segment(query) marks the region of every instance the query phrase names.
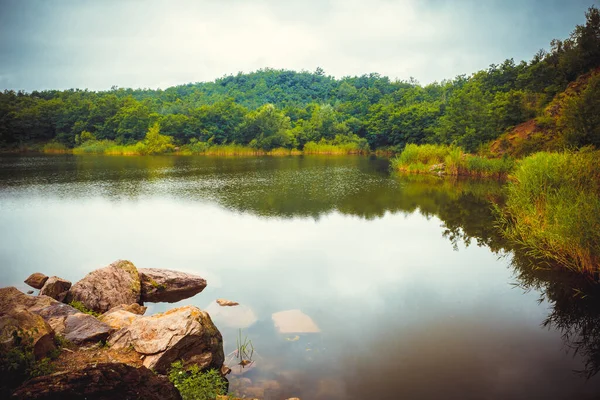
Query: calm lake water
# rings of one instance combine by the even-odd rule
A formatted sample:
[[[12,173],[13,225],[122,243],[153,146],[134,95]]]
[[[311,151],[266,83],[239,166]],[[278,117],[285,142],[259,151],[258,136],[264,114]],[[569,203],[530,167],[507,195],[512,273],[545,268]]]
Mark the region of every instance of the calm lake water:
[[[201,293],[176,305],[192,304],[209,311],[224,338],[226,354],[234,351],[239,332],[253,342],[255,364],[250,368],[234,367],[229,388],[241,395],[278,399],[294,396],[311,399],[600,399],[600,381],[596,375],[587,380],[574,370],[593,371],[600,363],[600,311],[594,296],[574,296],[572,288],[552,275],[527,270],[523,255],[511,252],[496,233],[490,204],[503,201],[499,184],[394,176],[387,160],[356,157],[213,158],[194,157],[1,156],[0,165],[0,283],[28,290],[22,282],[30,273],[38,271],[76,281],[90,271],[118,259],[129,259],[139,267],[177,269],[205,276],[209,286]],[[279,333],[272,314],[291,310],[311,323],[291,329]],[[217,297],[239,301],[240,307],[225,308],[215,305]],[[149,303],[148,314],[161,312],[174,305]],[[577,356],[569,347],[580,344]],[[550,326],[541,326],[549,318]]]

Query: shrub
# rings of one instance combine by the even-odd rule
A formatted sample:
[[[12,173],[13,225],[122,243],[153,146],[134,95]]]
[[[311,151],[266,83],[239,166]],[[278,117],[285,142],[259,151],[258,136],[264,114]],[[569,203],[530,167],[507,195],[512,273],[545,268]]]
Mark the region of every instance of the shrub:
[[[169,379],[179,391],[183,400],[214,400],[217,396],[226,394],[227,390],[227,382],[218,371],[214,370],[201,371],[197,365],[193,365],[188,368],[184,368],[182,361],[177,361],[171,365],[171,369],[168,375]]]

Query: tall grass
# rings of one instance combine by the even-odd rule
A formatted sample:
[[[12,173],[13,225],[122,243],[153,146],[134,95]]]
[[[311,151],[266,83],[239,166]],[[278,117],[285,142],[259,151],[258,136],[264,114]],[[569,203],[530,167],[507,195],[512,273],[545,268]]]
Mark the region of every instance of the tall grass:
[[[49,142],[43,146],[42,151],[45,153],[63,154],[70,153],[71,151],[68,147],[63,144],[59,142]]]
[[[456,176],[472,176],[483,177],[506,178],[514,166],[514,160],[507,157],[496,159],[473,155],[464,152],[461,148],[454,146],[439,145],[427,144],[423,145],[409,144],[405,148],[396,158],[392,160],[392,165],[394,169],[410,173],[429,173],[444,174]]]
[[[519,244],[528,250],[528,254],[540,260],[546,260],[558,263],[562,266],[578,272],[592,273],[600,271],[600,151],[582,151],[575,153],[568,152],[560,153],[537,153],[522,160],[519,166],[514,173],[514,182],[509,182],[507,199],[504,209],[498,209],[500,225],[505,236]]]
[[[316,142],[312,142],[305,143],[303,150],[303,154],[315,154],[336,155],[359,154],[368,154],[370,150],[364,148],[358,143],[352,142],[339,144],[335,144]]]

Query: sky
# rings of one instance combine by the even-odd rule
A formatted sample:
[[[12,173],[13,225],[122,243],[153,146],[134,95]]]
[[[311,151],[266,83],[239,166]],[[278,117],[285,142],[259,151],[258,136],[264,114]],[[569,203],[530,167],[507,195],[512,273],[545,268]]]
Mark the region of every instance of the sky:
[[[0,90],[90,89],[107,90],[113,86],[139,88],[162,88],[192,82],[211,81],[222,76],[266,68],[314,71],[317,67],[338,78],[376,72],[395,80],[408,80],[411,76],[424,84],[474,72],[512,57],[517,62],[530,59],[541,48],[548,49],[551,39],[565,39],[576,25],[585,23],[585,11],[592,5],[600,6],[599,0],[242,0],[0,0]]]

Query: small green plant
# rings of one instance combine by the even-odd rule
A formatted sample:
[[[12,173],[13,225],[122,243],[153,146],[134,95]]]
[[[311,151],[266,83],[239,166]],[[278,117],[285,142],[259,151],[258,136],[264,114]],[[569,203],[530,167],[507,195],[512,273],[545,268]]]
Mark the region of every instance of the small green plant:
[[[72,307],[78,310],[83,313],[91,315],[95,317],[99,317],[101,314],[87,308],[83,303],[79,301],[73,300],[68,304]]]
[[[197,364],[186,368],[180,360],[172,364],[168,376],[169,379],[178,390],[183,400],[213,400],[220,395],[226,395],[227,389],[227,382],[218,371],[214,370],[201,371]]]
[[[254,348],[251,340],[248,339],[247,336],[242,337],[242,331],[243,330],[239,329],[239,334],[237,340],[236,358],[240,359],[239,365],[245,366],[252,363],[252,357],[254,353]]]
[[[0,398],[7,398],[11,390],[18,386],[26,380],[35,377],[49,374],[53,372],[53,367],[51,364],[51,359],[57,358],[61,351],[54,351],[50,353],[48,357],[37,360],[34,354],[34,341],[32,336],[20,329],[17,329],[12,332],[12,346],[6,351],[0,351]]]

